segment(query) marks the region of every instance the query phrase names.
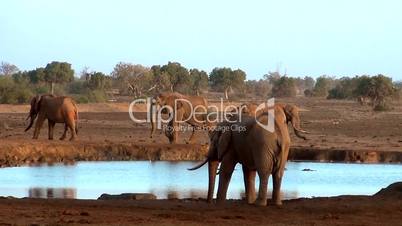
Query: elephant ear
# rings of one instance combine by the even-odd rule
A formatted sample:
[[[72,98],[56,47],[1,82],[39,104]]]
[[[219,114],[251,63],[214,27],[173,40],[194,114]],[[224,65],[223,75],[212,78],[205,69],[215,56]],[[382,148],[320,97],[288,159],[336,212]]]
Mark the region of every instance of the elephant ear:
[[[33,103],[33,107],[35,108],[33,108],[36,113],[39,113],[40,109],[40,104],[42,100],[42,96],[41,95],[37,95],[39,96],[36,96],[34,100],[36,101]]]
[[[231,139],[231,131],[230,131],[224,130],[226,131],[221,132],[218,142],[217,150],[218,152],[218,160],[221,161],[226,153],[227,153]]]
[[[30,105],[31,105],[30,114],[35,113],[36,109],[35,110],[36,106],[36,103],[38,96],[34,96],[31,100]]]
[[[285,115],[286,115],[287,121],[288,122],[292,121],[293,116],[294,118],[293,111],[295,107],[295,106],[288,104],[286,104],[283,108]]]

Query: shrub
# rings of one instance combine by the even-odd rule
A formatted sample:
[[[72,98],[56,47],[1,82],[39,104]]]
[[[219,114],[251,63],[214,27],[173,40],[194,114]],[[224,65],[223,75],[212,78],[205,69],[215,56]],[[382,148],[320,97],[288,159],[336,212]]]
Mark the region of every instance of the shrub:
[[[373,109],[375,110],[373,111],[388,111],[393,109],[391,106],[384,102],[385,103],[382,103],[375,105]]]
[[[277,97],[292,97],[296,96],[296,88],[293,77],[292,79],[286,76],[282,76],[282,77],[275,81],[272,88],[272,96]]]
[[[88,93],[87,97],[90,103],[91,102],[106,102],[107,98],[104,91],[98,90],[93,90]]]
[[[328,96],[328,92],[334,85],[334,79],[331,78],[326,76],[321,76],[317,78],[313,91],[314,95],[318,97],[326,97]]]
[[[314,92],[312,90],[308,89],[307,88],[304,92],[304,94],[306,97],[310,97],[314,96]]]
[[[79,103],[89,103],[89,100],[87,96],[83,95],[74,95],[73,97],[76,102]]]

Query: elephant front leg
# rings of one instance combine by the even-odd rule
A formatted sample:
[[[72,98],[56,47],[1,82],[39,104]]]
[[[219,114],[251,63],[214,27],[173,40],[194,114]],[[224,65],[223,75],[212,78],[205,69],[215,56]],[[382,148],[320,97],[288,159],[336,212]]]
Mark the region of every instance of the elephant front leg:
[[[54,131],[55,123],[54,121],[48,120],[48,138],[49,140],[53,140]]]
[[[231,178],[236,162],[235,162],[233,157],[229,154],[227,154],[223,160],[221,164],[219,176],[219,183],[217,197],[217,203],[223,203],[226,199],[228,187],[230,182]]]
[[[248,169],[246,166],[242,166],[244,182],[246,195],[246,199],[248,204],[250,204],[254,203],[256,198],[255,187],[255,180],[256,172],[257,171]]]
[[[33,139],[38,139],[40,132],[41,126],[42,128],[43,123],[45,120],[45,116],[43,114],[39,114],[38,117],[37,122],[36,120],[34,135],[33,134]]]
[[[208,191],[207,202],[211,203],[213,199],[214,190],[215,186],[215,182],[216,178],[217,170],[219,162],[211,160],[211,161],[208,162],[208,170],[209,178]]]
[[[176,124],[172,119],[167,125],[167,127],[165,129],[165,134],[169,140],[169,143],[172,144],[176,143],[177,139],[177,135],[178,135],[176,131],[177,131],[176,125],[174,124]]]
[[[191,126],[192,132],[188,142],[186,143],[189,144],[193,143],[194,139],[195,132],[197,128],[195,126]]]

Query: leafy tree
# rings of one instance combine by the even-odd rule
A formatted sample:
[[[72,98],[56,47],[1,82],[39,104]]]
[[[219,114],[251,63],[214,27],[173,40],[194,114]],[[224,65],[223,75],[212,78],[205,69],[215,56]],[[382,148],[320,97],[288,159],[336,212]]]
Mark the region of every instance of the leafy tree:
[[[228,99],[228,91],[234,88],[240,89],[244,87],[246,77],[246,73],[243,71],[239,69],[233,71],[231,68],[227,68],[225,67],[223,68],[214,68],[210,74],[209,79],[213,87],[220,90],[223,90],[225,94],[225,98]]]
[[[23,74],[19,74],[19,75],[13,78],[9,76],[4,76],[0,77],[0,103],[3,104],[16,104],[25,103],[29,102],[30,99],[33,94],[31,90],[29,89],[27,80],[21,75]],[[19,83],[13,80],[17,77],[21,79]]]
[[[143,92],[145,92],[149,86],[151,82],[151,74],[150,69],[141,65],[121,62],[115,66],[113,71],[111,74],[113,78],[117,81],[119,89],[122,94],[128,94],[136,96],[134,97],[142,96]]]
[[[0,75],[9,76],[10,76],[15,73],[17,73],[19,71],[18,67],[12,64],[5,62],[2,61],[0,64]]]
[[[246,90],[247,93],[252,95],[255,96],[266,98],[267,98],[270,92],[271,92],[272,86],[267,79],[261,79],[259,80],[250,80],[245,82]]]
[[[111,87],[111,78],[108,76],[107,76],[101,72],[95,72],[87,74],[89,79],[85,82],[87,83],[87,87],[92,90],[101,90],[103,91]]]
[[[151,67],[152,84],[153,83],[152,87],[149,88],[149,91],[156,93],[164,91],[171,90],[171,86],[170,79],[167,73],[163,73],[161,70],[161,66],[159,65],[155,65]]]
[[[202,91],[202,90],[206,90],[208,87],[208,75],[205,71],[196,69],[191,69],[189,73],[192,86],[191,84],[192,91],[193,90],[198,97]]]
[[[366,96],[370,98],[373,104],[374,108],[374,109],[383,110],[387,108],[386,103],[387,99],[391,97],[396,91],[396,90],[393,86],[392,79],[381,74],[377,75],[370,78],[369,77],[369,81],[366,77],[360,81],[363,85],[359,86],[358,93],[363,94],[363,96]]]
[[[286,76],[282,76],[282,77],[274,82],[272,89],[272,96],[277,97],[292,97],[296,96],[296,91],[295,80],[292,78]]]
[[[73,81],[74,79],[74,70],[71,69],[71,64],[64,62],[58,62],[54,61],[46,65],[44,70],[45,76],[44,74],[44,79],[49,85],[50,83],[50,88],[52,95],[54,92],[54,85],[57,83],[61,84]]]
[[[314,95],[313,91],[311,89],[308,89],[304,90],[304,95],[307,97],[313,97]]]
[[[325,76],[321,76],[317,78],[313,91],[315,96],[322,97],[327,97],[328,93],[328,92],[332,87],[334,83],[333,79],[329,77]]]
[[[275,72],[268,72],[268,74],[266,74],[263,76],[265,80],[268,80],[271,85],[272,83],[272,85],[282,77],[280,73],[277,71]]]
[[[308,89],[312,90],[314,88],[315,82],[314,78],[310,77],[311,76],[307,76],[305,77],[304,78],[304,85],[306,89]]]
[[[339,80],[337,85],[329,91],[329,93],[327,97],[329,99],[346,99],[355,98],[355,90],[356,90],[359,83],[359,77],[353,77],[355,78],[344,77]]]
[[[32,84],[37,84],[41,82],[45,81],[45,75],[46,77],[45,69],[43,68],[35,68],[37,69],[33,70],[27,72],[30,80]]]
[[[160,70],[161,70],[161,73],[168,77],[170,82],[170,89],[173,93],[173,91],[178,91],[185,92],[186,90],[190,85],[190,78],[189,71],[179,63],[175,62],[168,62],[168,64],[162,66]]]

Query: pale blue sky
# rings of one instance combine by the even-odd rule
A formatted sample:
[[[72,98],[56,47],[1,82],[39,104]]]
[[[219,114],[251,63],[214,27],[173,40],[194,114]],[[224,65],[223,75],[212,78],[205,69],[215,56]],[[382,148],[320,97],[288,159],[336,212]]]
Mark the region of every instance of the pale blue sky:
[[[281,71],[293,76],[302,76],[309,75],[315,77],[324,74],[340,76],[347,75],[384,73],[398,80],[402,80],[402,0],[298,0],[266,1],[204,0],[195,1],[185,0],[152,0],[132,1],[116,0],[112,1],[90,0],[2,0],[0,4],[0,60],[16,64],[21,69],[30,69],[45,65],[50,61],[54,60],[71,62],[78,73],[85,65],[94,70],[110,73],[117,62],[122,61],[147,65],[164,64],[170,61],[177,61],[189,68],[195,67],[208,71],[217,66],[226,66],[245,70],[249,79],[259,79],[269,71],[274,71],[279,67]]]

